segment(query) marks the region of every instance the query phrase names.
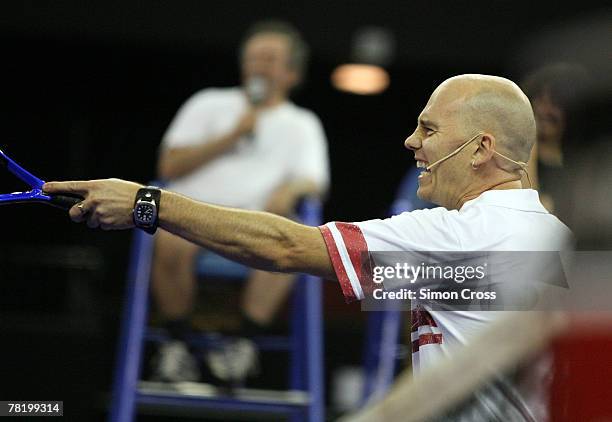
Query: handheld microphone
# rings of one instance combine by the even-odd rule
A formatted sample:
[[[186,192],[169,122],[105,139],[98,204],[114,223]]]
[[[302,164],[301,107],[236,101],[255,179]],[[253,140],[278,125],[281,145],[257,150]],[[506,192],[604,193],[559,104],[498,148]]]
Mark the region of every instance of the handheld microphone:
[[[256,76],[250,78],[246,81],[245,88],[246,94],[251,105],[256,106],[260,105],[267,97],[269,89],[267,80],[265,78]]]
[[[248,100],[253,107],[256,107],[264,102],[267,97],[269,89],[268,83],[266,79],[260,76],[256,76],[248,79],[245,84],[245,90]],[[245,136],[251,142],[254,138],[254,132],[252,131]]]

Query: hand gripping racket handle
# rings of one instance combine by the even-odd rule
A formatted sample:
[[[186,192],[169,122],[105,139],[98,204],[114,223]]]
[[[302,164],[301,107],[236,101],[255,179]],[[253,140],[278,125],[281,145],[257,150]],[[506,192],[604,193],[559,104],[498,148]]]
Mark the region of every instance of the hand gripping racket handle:
[[[84,200],[84,198],[77,195],[63,194],[65,195],[50,195],[50,199],[48,203],[50,205],[67,211],[75,205]]]

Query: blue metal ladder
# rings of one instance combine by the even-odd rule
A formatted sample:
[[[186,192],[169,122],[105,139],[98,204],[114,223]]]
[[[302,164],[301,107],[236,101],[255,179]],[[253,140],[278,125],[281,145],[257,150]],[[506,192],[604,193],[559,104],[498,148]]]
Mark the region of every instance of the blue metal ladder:
[[[117,354],[109,422],[129,422],[133,420],[138,407],[154,406],[163,407],[165,411],[190,409],[194,411],[211,410],[216,413],[225,411],[274,414],[287,416],[292,421],[322,422],[324,417],[323,338],[322,313],[322,280],[317,277],[301,274],[294,286],[291,322],[291,333],[289,337],[265,337],[254,339],[261,350],[287,350],[290,354],[289,391],[275,392],[256,390],[236,390],[230,395],[214,390],[196,389],[180,390],[170,389],[164,390],[147,388],[147,382],[139,382],[144,341],[163,341],[162,333],[147,328],[147,312],[153,243],[153,237],[139,230],[135,230],[132,248],[120,337]],[[300,214],[303,224],[315,226],[321,222],[321,205],[316,199],[305,199],[300,208]],[[246,270],[236,263],[223,269],[217,268],[218,273],[232,276]],[[220,339],[204,335],[193,339],[201,345],[213,345]]]

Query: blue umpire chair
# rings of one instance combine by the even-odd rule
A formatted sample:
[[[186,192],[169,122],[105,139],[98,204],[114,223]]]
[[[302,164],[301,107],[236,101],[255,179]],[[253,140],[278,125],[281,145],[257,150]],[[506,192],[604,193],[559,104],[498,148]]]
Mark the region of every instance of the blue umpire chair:
[[[163,389],[151,387],[150,383],[140,381],[143,347],[146,341],[160,342],[167,338],[162,330],[154,330],[147,327],[147,317],[151,263],[153,251],[153,237],[139,230],[135,230],[132,247],[120,337],[117,352],[109,422],[131,422],[139,409],[156,409],[166,414],[173,412],[209,412],[260,413],[287,417],[293,422],[322,422],[324,417],[323,338],[322,315],[322,280],[317,277],[301,274],[294,286],[290,333],[289,337],[267,336],[253,339],[261,350],[285,350],[290,353],[289,391],[274,391],[239,389],[229,391],[192,383]],[[248,269],[238,264],[204,255],[198,261],[196,268],[199,276],[233,278],[246,276]],[[302,202],[299,213],[304,224],[315,226],[321,223],[321,205],[317,200],[308,198]],[[193,335],[192,341],[196,346],[213,347],[223,341],[218,335],[210,334]]]
[[[384,396],[393,383],[397,368],[397,362],[411,353],[411,347],[402,347],[399,341],[402,324],[402,312],[398,303],[394,301],[384,301],[385,310],[377,311],[370,311],[367,319],[363,362],[365,379],[361,402],[362,406],[377,401]],[[419,209],[430,208],[435,205],[417,198],[416,193],[418,186],[418,178],[419,170],[411,169],[405,176],[398,189],[395,200],[390,208],[390,215],[397,215],[403,212]]]

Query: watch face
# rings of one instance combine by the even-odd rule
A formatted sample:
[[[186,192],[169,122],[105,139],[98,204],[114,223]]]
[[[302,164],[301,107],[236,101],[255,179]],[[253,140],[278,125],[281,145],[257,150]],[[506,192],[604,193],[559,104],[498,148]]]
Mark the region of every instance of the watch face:
[[[136,208],[134,212],[135,218],[138,223],[145,225],[152,225],[155,217],[155,205],[146,202],[144,203],[139,203]]]

